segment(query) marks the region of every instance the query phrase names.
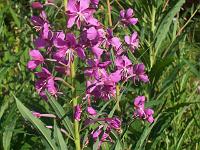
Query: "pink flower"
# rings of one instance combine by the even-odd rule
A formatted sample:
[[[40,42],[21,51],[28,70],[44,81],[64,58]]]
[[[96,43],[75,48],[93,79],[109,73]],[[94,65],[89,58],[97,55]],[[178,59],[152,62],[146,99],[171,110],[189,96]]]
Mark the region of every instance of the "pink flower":
[[[127,81],[131,76],[132,78],[133,72],[133,66],[131,61],[124,55],[120,56],[118,56],[115,61],[115,64],[117,68],[117,71],[115,73],[119,75],[117,76],[120,76],[122,80],[123,80]]]
[[[45,98],[45,90],[46,90],[52,95],[56,95],[57,93],[57,89],[54,81],[54,77],[51,74],[46,68],[42,68],[42,71],[40,72],[36,72],[36,74],[35,72],[36,76],[40,79],[36,81],[35,87],[37,91],[41,96]]]
[[[31,5],[32,8],[37,9],[42,9],[43,7],[43,5],[39,2],[32,2]]]
[[[128,45],[132,51],[133,53],[135,49],[138,48],[139,44],[139,41],[137,32],[135,32],[130,36],[125,36],[125,41]]]
[[[106,74],[107,74],[105,69],[111,64],[111,61],[99,62],[99,60],[97,59],[89,59],[87,62],[88,66],[84,72],[86,76],[93,77],[96,79],[98,79],[102,77],[106,76]]]
[[[141,118],[144,116],[145,112],[144,111],[145,97],[146,96],[137,96],[134,101],[134,105],[136,109],[134,113],[135,116],[139,116]]]
[[[105,120],[109,126],[109,127],[113,129],[118,130],[121,128],[121,121],[118,117],[115,117],[111,118],[106,118]]]
[[[91,133],[91,135],[94,141],[95,141],[99,138],[100,141],[98,147],[99,150],[103,142],[105,142],[107,140],[111,142],[112,142],[112,139],[109,135],[111,131],[109,127],[108,126],[104,132],[103,127],[105,126],[101,125],[98,127],[96,128],[98,129],[93,130]]]
[[[106,75],[105,76],[97,80],[94,80],[90,82],[88,82],[86,91],[87,95],[91,95],[94,96],[95,99],[99,99],[108,100],[115,96],[116,94],[116,83],[112,80],[110,76]]]
[[[27,65],[28,69],[33,70],[39,65],[43,63],[44,61],[44,59],[39,50],[32,50],[28,52],[30,53],[29,54],[32,60],[29,61]]]
[[[68,0],[67,10],[67,14],[69,18],[67,23],[67,27],[70,28],[74,25],[75,21],[79,30],[82,23],[86,23],[91,25],[98,26],[98,22],[93,16],[93,14],[95,10],[90,8],[89,9],[90,1],[91,0],[79,0],[79,2],[75,0]]]
[[[54,58],[55,59],[59,61],[65,61],[67,57],[67,59],[68,63],[72,62],[74,59],[74,55],[77,54],[81,59],[85,59],[85,54],[84,50],[81,46],[76,43],[76,39],[74,35],[75,34],[69,33],[68,32],[65,36],[62,32],[57,34],[60,34],[54,39],[54,43],[57,48],[58,48],[56,52],[55,52],[53,56]]]
[[[38,112],[32,112],[33,116],[34,116],[38,118],[44,117],[51,118],[56,118],[56,116],[52,114],[42,114]]]
[[[152,123],[154,120],[153,116],[154,112],[152,109],[148,108],[145,109],[144,104],[145,106],[145,96],[139,96],[135,98],[134,103],[135,110],[134,115],[134,117],[138,117],[142,119],[146,120],[150,123]]]
[[[133,77],[134,83],[136,81],[140,81],[140,80],[144,82],[145,83],[149,82],[148,76],[147,76],[145,72],[145,68],[144,64],[137,64],[133,66]]]
[[[130,9],[130,8],[126,10],[121,10],[120,13],[121,22],[125,25],[127,26],[128,25],[135,25],[138,21],[138,19],[133,17],[134,15],[133,9]]]
[[[93,107],[89,106],[91,107],[87,107],[87,111],[90,115],[94,116],[98,113],[96,111]]]
[[[154,122],[154,118],[153,117],[154,111],[152,109],[148,108],[144,110],[145,114],[145,119],[150,123]]]

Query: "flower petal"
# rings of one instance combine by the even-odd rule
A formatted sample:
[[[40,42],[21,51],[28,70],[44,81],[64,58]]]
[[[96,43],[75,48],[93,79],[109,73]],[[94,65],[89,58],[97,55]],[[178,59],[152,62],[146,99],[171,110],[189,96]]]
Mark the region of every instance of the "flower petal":
[[[29,54],[33,60],[45,61],[44,60],[44,59],[39,50],[33,50],[29,51]]]

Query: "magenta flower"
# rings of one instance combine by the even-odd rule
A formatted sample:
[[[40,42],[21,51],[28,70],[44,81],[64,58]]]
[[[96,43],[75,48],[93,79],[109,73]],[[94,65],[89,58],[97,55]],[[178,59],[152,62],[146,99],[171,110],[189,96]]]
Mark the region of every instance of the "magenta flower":
[[[134,12],[132,8],[131,10],[130,8],[126,10],[121,10],[120,13],[121,22],[125,25],[127,26],[128,25],[135,25],[138,21],[138,19],[133,17],[134,16]]]
[[[96,9],[99,3],[99,0],[91,0],[91,3]]]
[[[110,43],[113,47],[117,55],[121,55],[123,51],[122,46],[122,44],[119,38],[117,37],[113,37],[110,42]]]
[[[97,80],[95,80],[89,83],[88,81],[86,92],[89,96],[90,95],[94,96],[95,99],[99,99],[108,100],[112,97],[114,97],[116,94],[116,84],[109,76],[105,76]]]
[[[150,123],[152,123],[154,120],[153,116],[154,112],[153,110],[149,108],[145,109],[145,96],[139,96],[135,98],[134,103],[135,110],[134,113],[134,117],[138,117],[142,119],[146,120]]]
[[[154,118],[153,117],[154,111],[152,109],[148,108],[144,110],[145,114],[145,119],[150,123],[154,122]]]
[[[109,48],[110,48],[111,45],[114,49],[116,51],[114,52],[118,55],[122,55],[121,54],[123,51],[122,46],[122,42],[121,44],[120,38],[116,37],[113,36],[113,33],[111,29],[107,29],[106,37],[104,42],[106,47]]]
[[[111,118],[106,118],[105,120],[109,126],[109,127],[113,129],[118,130],[121,128],[121,120],[119,118],[115,117]]]
[[[133,71],[133,77],[134,83],[136,81],[140,81],[140,80],[144,82],[145,83],[149,82],[148,76],[145,74],[145,68],[144,64],[136,64],[135,66],[134,64]]]
[[[42,71],[40,72],[36,72],[36,74],[35,72],[36,76],[40,79],[36,81],[35,87],[37,91],[40,95],[40,96],[45,97],[45,92],[46,88],[47,90],[51,95],[55,95],[55,97],[57,93],[57,89],[54,81],[54,77],[51,74],[46,68],[42,68]]]
[[[81,116],[82,110],[80,105],[79,104],[75,106],[74,109],[74,119],[78,121],[82,120],[81,119]]]
[[[92,137],[94,140],[95,141],[96,141],[102,132],[103,125],[101,125],[95,130],[97,131],[93,130],[91,133]]]
[[[55,40],[54,41],[56,47],[57,45],[58,50],[56,51],[54,55],[54,59],[58,60],[59,61],[65,61],[66,57],[69,64],[72,60],[73,61],[75,53],[82,59],[86,58],[85,57],[84,49],[76,43],[76,39],[74,35],[75,34],[67,33],[64,38],[63,32],[62,34],[61,32],[60,35],[59,34]]]
[[[111,63],[111,61],[99,62],[99,60],[97,59],[90,59],[87,61],[89,68],[88,66],[84,72],[86,76],[93,77],[96,79],[98,79],[107,75],[106,70],[105,70]]]
[[[130,36],[125,36],[125,41],[132,51],[133,53],[135,49],[138,48],[139,44],[139,41],[137,32],[135,32]]]
[[[136,97],[134,101],[134,105],[136,109],[134,113],[134,117],[135,115],[137,117],[138,115],[141,119],[144,115],[146,113],[144,111],[145,97],[146,96],[140,96]]]
[[[34,41],[35,46],[38,48],[44,48],[51,45],[51,41],[53,37],[53,33],[50,28],[51,28],[49,23],[47,19],[46,13],[43,11],[42,10],[39,16],[32,16],[31,21],[34,26],[35,30],[40,32],[40,36]]]
[[[43,7],[43,5],[39,2],[32,2],[31,5],[32,8],[37,9],[42,9]]]
[[[79,2],[75,0],[70,0],[68,1],[67,10],[67,14],[69,18],[67,23],[67,27],[70,28],[74,25],[75,21],[76,23],[78,28],[80,29],[81,23],[86,23],[94,26],[98,26],[98,22],[93,16],[93,14],[95,10],[90,8],[89,9],[90,1],[91,0],[79,0]]]
[[[28,69],[33,70],[39,65],[43,63],[44,61],[44,59],[39,50],[32,50],[28,52],[30,53],[29,54],[32,60],[29,61],[27,65]]]
[[[51,118],[56,118],[56,116],[52,114],[42,114],[38,112],[32,112],[33,116],[34,116],[38,118],[44,117]]]
[[[117,72],[120,74],[121,78],[121,79],[127,81],[131,76],[132,78],[133,72],[133,66],[131,61],[124,55],[120,56],[118,56],[115,61],[115,64],[117,68],[117,69],[116,73]]]
[[[92,51],[95,57],[95,58],[99,60],[100,59],[102,54],[103,54],[104,50],[100,48],[99,49],[99,44],[96,45],[95,44],[92,48],[91,46],[91,51]]]
[[[89,106],[91,107],[87,107],[87,111],[90,115],[94,116],[98,113],[96,111],[93,107]]]
[[[102,143],[106,141],[113,142],[113,141],[109,134],[111,132],[109,126],[106,130],[105,132],[104,130],[104,132],[101,139],[100,140],[99,144],[98,145],[98,146],[100,150],[100,146],[102,145]]]
[[[95,142],[99,137],[100,142],[99,143],[98,148],[99,150],[103,142],[107,141],[107,140],[111,142],[112,142],[112,139],[109,135],[109,134],[111,131],[109,127],[107,127],[105,131],[103,131],[103,127],[105,126],[101,125],[97,128],[97,129],[92,131],[91,134],[92,137]]]
[[[87,29],[86,33],[87,31],[87,37],[89,40],[93,40],[97,38],[98,34],[97,28],[96,30],[95,27],[89,27],[91,28]]]

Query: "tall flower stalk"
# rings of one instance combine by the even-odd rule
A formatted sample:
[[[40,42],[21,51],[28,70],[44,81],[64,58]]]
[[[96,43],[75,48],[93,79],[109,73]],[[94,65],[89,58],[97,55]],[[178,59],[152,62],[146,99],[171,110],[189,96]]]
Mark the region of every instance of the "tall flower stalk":
[[[35,87],[39,95],[48,102],[48,97],[46,91],[58,100],[63,93],[58,83],[62,83],[71,90],[72,105],[73,113],[72,122],[74,130],[70,131],[74,138],[73,139],[75,144],[76,150],[81,150],[81,145],[87,146],[91,141],[95,142],[99,140],[98,149],[105,142],[113,143],[112,130],[116,131],[119,135],[121,130],[123,117],[120,105],[121,98],[125,88],[124,85],[128,82],[133,85],[141,84],[150,82],[145,70],[145,65],[142,63],[138,64],[134,64],[129,58],[128,52],[134,53],[139,46],[138,32],[134,32],[121,38],[116,36],[112,29],[106,27],[95,18],[95,13],[98,7],[99,0],[64,0],[66,16],[66,27],[57,31],[48,20],[44,7],[48,6],[46,3],[45,6],[38,2],[32,4],[33,8],[39,11],[39,16],[32,16],[31,21],[38,34],[34,42],[35,49],[29,52],[31,59],[28,63],[28,67],[31,71],[35,71],[37,79]],[[135,98],[131,113],[131,117],[145,120],[151,123],[154,121],[153,114],[153,110],[145,107],[145,96],[139,96]],[[120,26],[125,29],[128,26],[134,25],[139,21],[134,16],[134,10],[130,9],[120,11],[119,19],[114,27]],[[98,106],[99,102],[113,101],[111,100],[117,100],[112,110],[107,110],[104,112],[99,113]],[[77,87],[78,80],[77,78],[79,71],[85,74],[81,74],[85,79],[85,88],[82,95],[78,95],[79,102],[77,96]],[[85,143],[81,143],[80,126],[83,122],[83,128],[91,131],[86,139]],[[111,10],[110,1],[107,0],[108,8],[108,14],[109,26],[112,26]],[[35,114],[35,116],[52,116],[52,114],[46,115]],[[83,65],[75,64],[75,62],[83,62]],[[68,114],[61,116],[61,120],[65,118]],[[68,77],[71,83],[64,81]],[[115,113],[116,109],[119,113]],[[91,127],[89,130],[87,126]],[[66,34],[64,31],[68,31]],[[73,28],[75,26],[78,28]]]
[[[76,150],[80,150],[81,149],[80,145],[80,141],[79,126],[79,119],[78,121],[75,115],[76,115],[76,111],[75,107],[76,108],[78,104],[76,94],[76,86],[75,84],[76,70],[74,62],[75,64],[75,59],[74,61],[70,63],[70,73],[71,83],[74,88],[73,90],[72,88],[72,100],[74,111],[74,133],[75,137],[74,141],[75,141]]]

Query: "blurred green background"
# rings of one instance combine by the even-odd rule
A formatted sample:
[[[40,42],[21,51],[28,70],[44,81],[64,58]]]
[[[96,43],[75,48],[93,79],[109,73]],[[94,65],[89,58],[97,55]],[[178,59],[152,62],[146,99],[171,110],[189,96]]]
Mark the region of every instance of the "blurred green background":
[[[127,134],[123,140],[126,149],[142,149],[177,150],[181,149],[190,150],[200,150],[200,144],[200,69],[200,6],[198,0],[189,1],[179,0],[111,0],[113,23],[117,19],[119,12],[122,8],[133,8],[135,11],[135,16],[139,18],[139,23],[135,27],[130,27],[123,32],[129,33],[135,30],[139,33],[140,39],[140,47],[134,56],[131,56],[134,61],[142,60],[147,67],[148,73],[151,81],[149,85],[145,85],[138,89],[135,93],[140,93],[141,89],[145,92],[149,100],[148,105],[154,108],[156,121],[153,125],[141,125],[136,122],[130,128]],[[12,149],[16,150],[21,149],[44,149],[43,143],[37,132],[33,129],[29,123],[24,120],[17,110],[13,95],[22,101],[28,108],[36,110],[46,110],[48,106],[39,97],[34,89],[34,75],[26,68],[26,64],[29,59],[28,52],[33,47],[32,43],[34,31],[31,26],[30,22],[30,18],[33,12],[30,6],[32,1],[24,0],[1,0],[0,3],[0,149]],[[98,13],[95,15],[99,19],[106,25],[108,24],[106,11],[107,7],[105,0],[101,0]],[[51,21],[55,24],[63,23],[65,19],[59,18],[55,20],[55,9],[48,9],[47,11]],[[56,1],[57,5],[62,8],[62,1]],[[130,86],[128,90],[134,92],[134,88]],[[117,30],[119,36],[121,31],[119,27]],[[124,110],[126,110],[126,105],[124,104]],[[126,101],[121,102],[126,104]]]

